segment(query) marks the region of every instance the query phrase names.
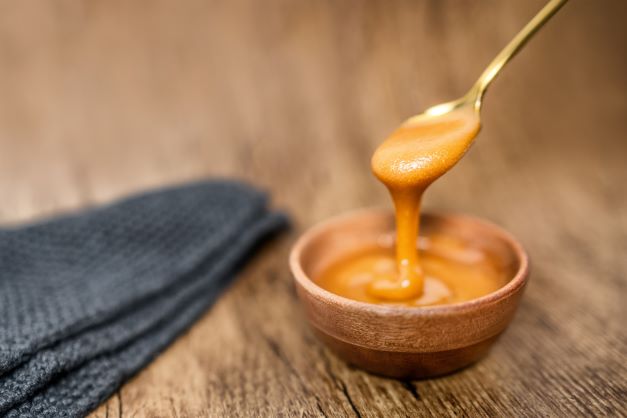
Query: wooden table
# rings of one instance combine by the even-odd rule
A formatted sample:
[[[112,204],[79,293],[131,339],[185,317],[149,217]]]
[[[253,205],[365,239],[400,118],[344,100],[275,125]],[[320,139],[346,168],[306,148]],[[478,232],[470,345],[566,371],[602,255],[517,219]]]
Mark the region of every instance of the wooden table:
[[[489,219],[511,230],[526,246],[534,263],[531,281],[515,321],[486,359],[462,372],[435,380],[402,382],[375,377],[346,366],[314,339],[299,309],[286,260],[291,243],[308,225],[351,208],[390,204],[385,189],[369,174],[369,156],[382,138],[404,118],[432,104],[461,95],[504,43],[540,8],[544,1],[299,1],[295,0],[171,1],[1,1],[0,5],[0,221],[16,222],[102,202],[145,188],[209,176],[235,176],[269,189],[276,205],[291,212],[295,228],[259,252],[220,301],[183,337],[100,407],[93,416],[389,416],[596,416],[626,414],[627,380],[626,286],[627,264],[627,53],[627,1],[572,1],[504,72],[486,97],[482,135],[466,158],[426,194],[427,210],[466,212]]]

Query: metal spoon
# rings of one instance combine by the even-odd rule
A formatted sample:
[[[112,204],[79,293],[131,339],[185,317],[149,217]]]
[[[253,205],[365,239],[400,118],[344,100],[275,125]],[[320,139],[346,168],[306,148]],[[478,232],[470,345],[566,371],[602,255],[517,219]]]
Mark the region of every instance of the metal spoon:
[[[491,83],[499,73],[508,61],[512,59],[543,25],[569,0],[551,0],[545,5],[490,63],[469,91],[459,99],[439,104],[431,107],[421,114],[412,117],[406,122],[410,123],[415,122],[417,118],[423,119],[426,115],[430,117],[443,115],[459,109],[463,107],[473,107],[478,116],[481,108],[483,96]]]
[[[430,184],[456,164],[469,148],[480,129],[480,112],[483,96],[489,85],[504,66],[567,0],[551,0],[514,38],[493,60],[468,92],[459,99],[433,106],[421,114],[410,118],[377,148],[371,161],[373,173],[389,188],[395,205],[397,233],[396,244],[398,277],[382,277],[369,284],[368,291],[375,297],[391,300],[403,300],[418,297],[423,293],[424,276],[421,269],[415,245],[419,227],[419,211],[422,194]]]

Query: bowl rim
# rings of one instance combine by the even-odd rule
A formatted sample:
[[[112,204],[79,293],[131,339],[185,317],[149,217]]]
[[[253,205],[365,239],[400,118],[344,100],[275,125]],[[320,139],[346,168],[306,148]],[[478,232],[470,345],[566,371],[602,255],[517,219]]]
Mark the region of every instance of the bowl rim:
[[[394,214],[390,209],[382,207],[368,207],[348,211],[319,222],[315,224],[302,233],[293,245],[289,255],[289,265],[295,280],[311,295],[318,299],[348,308],[384,315],[397,314],[404,316],[446,316],[458,314],[494,304],[519,292],[527,284],[530,268],[530,261],[527,253],[522,245],[513,235],[503,228],[489,221],[474,216],[446,211],[440,212],[421,212],[421,217],[428,217],[474,223],[491,234],[503,240],[513,249],[513,253],[519,262],[519,266],[513,277],[503,286],[493,292],[471,300],[444,305],[421,307],[386,305],[381,305],[350,299],[331,292],[317,285],[304,271],[300,262],[301,256],[311,241],[322,232],[334,225],[343,223],[352,218],[367,216],[389,216]]]

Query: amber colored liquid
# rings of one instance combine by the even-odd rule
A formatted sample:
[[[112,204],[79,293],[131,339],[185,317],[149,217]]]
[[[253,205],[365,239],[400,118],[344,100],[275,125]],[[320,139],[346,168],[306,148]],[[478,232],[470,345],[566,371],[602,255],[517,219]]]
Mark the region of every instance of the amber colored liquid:
[[[478,115],[471,109],[463,109],[441,116],[420,119],[406,123],[390,135],[374,153],[371,164],[373,172],[386,186],[389,190],[395,206],[397,234],[396,245],[396,272],[391,274],[383,274],[373,280],[368,287],[370,293],[379,299],[400,300],[415,298],[421,295],[425,286],[424,275],[416,248],[416,241],[418,236],[420,205],[423,193],[430,184],[456,164],[466,152],[479,130],[480,126]]]
[[[382,276],[395,276],[397,272],[396,260],[393,247],[384,247],[374,242],[365,244],[363,249],[338,260],[323,270],[316,280],[319,286],[338,295],[360,301],[381,304],[408,306],[427,306],[456,303],[474,299],[494,291],[503,286],[508,278],[507,274],[489,254],[477,248],[472,248],[458,238],[440,235],[421,238],[419,255],[423,274],[423,290],[420,295],[400,300],[382,300],[370,292],[369,285]]]
[[[442,116],[414,119],[405,123],[389,136],[375,152],[372,158],[372,169],[377,178],[385,184],[390,193],[395,206],[396,220],[396,249],[395,254],[380,250],[356,255],[336,266],[324,275],[320,282],[322,286],[339,294],[375,303],[386,301],[414,305],[425,305],[437,303],[452,303],[462,300],[467,300],[466,295],[477,297],[490,292],[501,286],[501,282],[488,286],[480,276],[487,266],[461,265],[452,259],[434,258],[429,251],[419,253],[416,246],[419,231],[420,207],[422,195],[429,185],[455,165],[470,147],[480,128],[479,118],[473,109],[461,109]],[[353,289],[352,280],[362,283]],[[487,275],[484,280],[490,281],[493,275]],[[434,302],[435,293],[442,296]],[[337,274],[335,285],[332,277]],[[389,268],[378,268],[384,264]],[[396,259],[391,265],[390,259]]]

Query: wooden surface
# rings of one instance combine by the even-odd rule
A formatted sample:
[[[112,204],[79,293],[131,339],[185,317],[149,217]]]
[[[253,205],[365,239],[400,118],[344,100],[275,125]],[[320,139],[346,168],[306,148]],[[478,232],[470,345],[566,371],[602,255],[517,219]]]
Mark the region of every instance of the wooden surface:
[[[375,377],[346,366],[314,340],[296,300],[286,260],[290,245],[305,226],[351,208],[390,204],[385,191],[369,173],[369,157],[380,139],[406,117],[430,105],[462,94],[502,45],[543,5],[543,1],[424,1],[187,0],[182,1],[0,0],[0,222],[17,222],[101,202],[141,189],[207,176],[237,176],[269,189],[276,205],[289,210],[295,223],[293,231],[265,248],[248,265],[232,288],[192,329],[95,412],[95,416],[365,416],[614,416],[627,414],[626,302],[627,248],[627,47],[627,1],[572,1],[505,71],[486,95],[483,132],[467,157],[426,194],[426,209],[465,212],[490,219],[512,231],[528,247],[532,260],[532,277],[516,319],[486,360],[460,373],[436,380],[401,382]]]

